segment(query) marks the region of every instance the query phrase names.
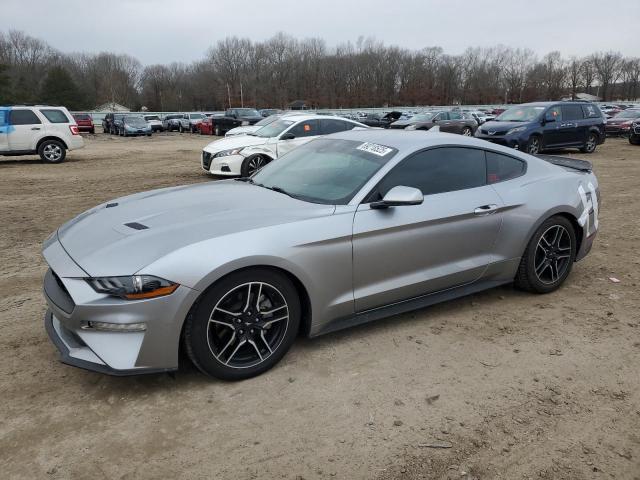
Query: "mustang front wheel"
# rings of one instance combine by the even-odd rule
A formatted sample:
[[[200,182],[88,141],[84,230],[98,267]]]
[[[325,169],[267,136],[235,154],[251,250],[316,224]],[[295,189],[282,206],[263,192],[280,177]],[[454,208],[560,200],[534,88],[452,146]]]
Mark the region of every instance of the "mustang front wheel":
[[[265,269],[252,269],[231,274],[216,284],[206,292],[186,322],[184,333],[184,341],[187,352],[193,363],[204,373],[226,380],[239,380],[255,376],[273,367],[286,353],[296,338],[300,321],[300,303],[295,287],[287,277],[280,273]]]

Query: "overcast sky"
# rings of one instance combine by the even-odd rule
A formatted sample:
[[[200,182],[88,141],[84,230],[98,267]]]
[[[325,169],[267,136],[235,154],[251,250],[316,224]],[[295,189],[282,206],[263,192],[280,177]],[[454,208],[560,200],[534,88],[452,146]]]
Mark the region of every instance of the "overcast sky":
[[[298,38],[321,37],[331,46],[350,40],[355,42],[359,36],[372,37],[387,44],[414,49],[435,45],[443,47],[447,53],[459,54],[468,46],[490,46],[498,44],[529,48],[542,55],[556,49],[567,55],[584,55],[600,50],[617,50],[626,55],[640,56],[640,0],[459,0],[147,0],[0,0],[0,31],[16,29],[41,38],[63,52],[90,52],[109,51],[133,55],[145,64],[200,60],[209,46],[224,37],[236,35],[256,41],[265,39],[280,31]]]

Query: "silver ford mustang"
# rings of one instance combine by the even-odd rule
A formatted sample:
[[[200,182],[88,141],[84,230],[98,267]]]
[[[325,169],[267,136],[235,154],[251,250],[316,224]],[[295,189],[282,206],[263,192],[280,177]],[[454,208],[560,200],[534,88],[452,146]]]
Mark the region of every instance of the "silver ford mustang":
[[[43,281],[48,308],[44,325],[66,364],[117,375],[177,370],[181,348],[202,372],[224,379],[242,379],[265,372],[283,357],[299,333],[314,336],[512,282],[522,289],[538,293],[552,292],[565,281],[573,265],[590,251],[598,226],[599,186],[588,162],[557,157],[535,157],[477,139],[439,133],[365,130],[343,132],[309,142],[248,178],[161,189],[120,198],[93,208],[62,226],[45,241],[43,253],[50,268]]]

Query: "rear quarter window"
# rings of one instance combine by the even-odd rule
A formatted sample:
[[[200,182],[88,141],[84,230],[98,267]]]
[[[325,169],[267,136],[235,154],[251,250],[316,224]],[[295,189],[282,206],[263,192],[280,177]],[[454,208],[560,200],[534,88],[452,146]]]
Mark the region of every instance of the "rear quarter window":
[[[61,110],[55,109],[41,109],[40,111],[50,123],[56,124],[65,123],[69,123],[69,120],[65,113]]]
[[[492,184],[516,178],[524,174],[526,170],[526,166],[525,162],[509,156],[487,151],[486,153],[487,171],[487,183]]]
[[[588,105],[582,105],[582,108],[584,115],[585,118],[597,118],[602,116],[602,114],[598,107],[595,107],[597,106],[590,104],[586,104]]]

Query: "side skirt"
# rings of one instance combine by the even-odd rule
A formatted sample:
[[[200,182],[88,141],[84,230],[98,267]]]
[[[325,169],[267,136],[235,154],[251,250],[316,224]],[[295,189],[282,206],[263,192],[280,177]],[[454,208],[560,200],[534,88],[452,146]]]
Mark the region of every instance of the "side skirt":
[[[310,338],[341,330],[384,318],[419,309],[443,302],[451,300],[503,285],[511,283],[513,280],[484,280],[438,292],[433,293],[410,299],[400,302],[358,313],[352,316],[345,317],[328,322],[323,325],[316,331],[312,331],[309,335]]]

